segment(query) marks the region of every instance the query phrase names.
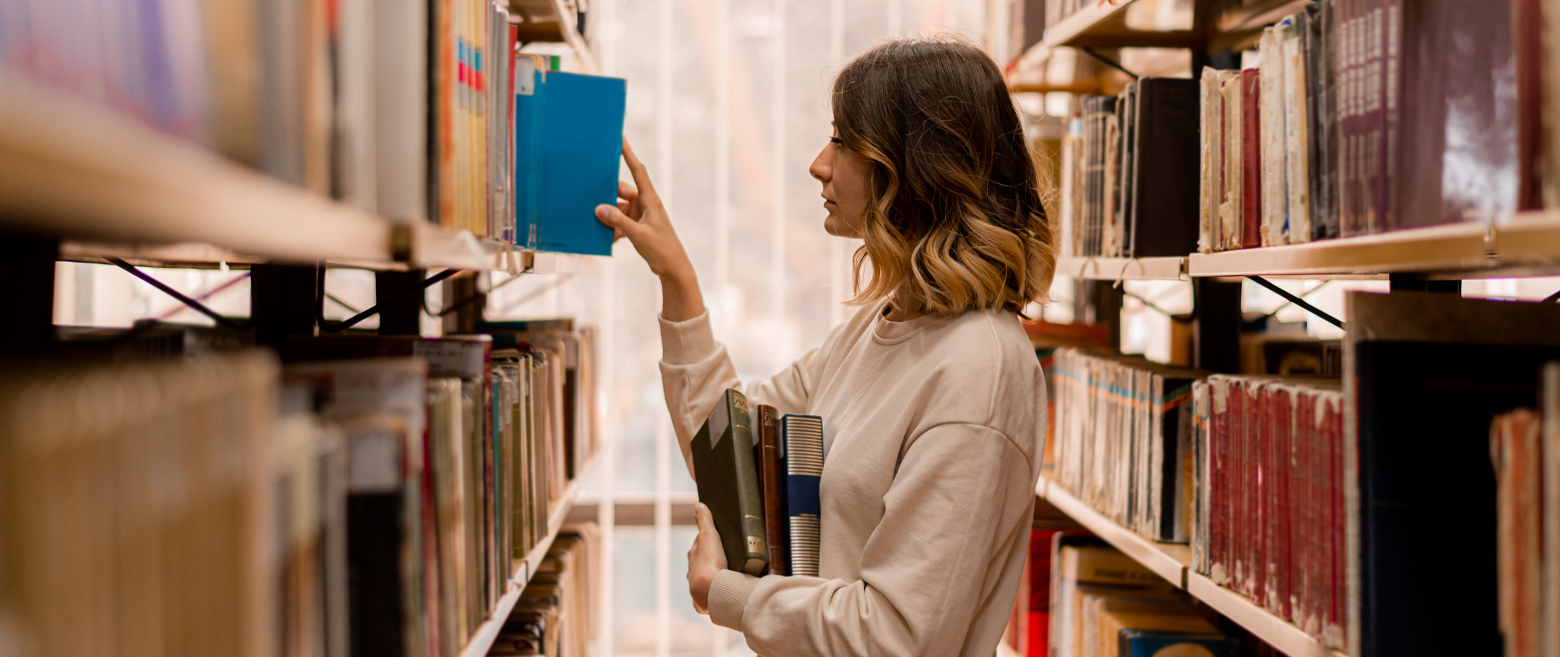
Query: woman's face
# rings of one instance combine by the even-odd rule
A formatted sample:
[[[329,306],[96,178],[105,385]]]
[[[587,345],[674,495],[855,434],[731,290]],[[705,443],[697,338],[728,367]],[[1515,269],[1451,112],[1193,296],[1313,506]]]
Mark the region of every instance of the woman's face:
[[[828,213],[825,222],[825,230],[831,235],[848,238],[861,238],[864,213],[868,197],[867,178],[870,162],[866,158],[844,146],[836,129],[828,142],[809,168],[809,173],[823,184],[822,196],[826,199],[824,206]]]

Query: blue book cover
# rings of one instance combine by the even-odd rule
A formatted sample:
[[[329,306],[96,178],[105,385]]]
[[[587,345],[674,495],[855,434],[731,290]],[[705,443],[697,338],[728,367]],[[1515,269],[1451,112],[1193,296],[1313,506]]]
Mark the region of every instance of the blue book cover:
[[[516,243],[531,250],[592,255],[611,255],[613,231],[595,218],[595,206],[616,203],[623,132],[626,84],[623,79],[541,70],[523,64],[530,58],[517,61],[515,109],[515,165]]]
[[[1118,653],[1123,657],[1238,657],[1240,644],[1238,640],[1217,634],[1194,634],[1129,629],[1120,631]]]
[[[790,537],[791,575],[818,576],[821,508],[819,498],[819,486],[824,463],[822,418],[817,416],[788,414],[781,417],[781,437],[783,466],[787,474],[787,506]]]

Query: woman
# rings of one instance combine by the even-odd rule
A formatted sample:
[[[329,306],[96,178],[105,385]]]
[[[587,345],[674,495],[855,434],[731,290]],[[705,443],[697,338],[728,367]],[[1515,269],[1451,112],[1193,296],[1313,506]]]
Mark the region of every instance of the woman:
[[[865,240],[855,259],[856,272],[869,261],[870,279],[852,301],[866,308],[783,373],[745,386],[750,403],[824,417],[826,458],[821,483],[820,577],[754,577],[728,569],[718,536],[703,505],[696,510],[699,533],[689,555],[689,586],[695,605],[720,625],[743,632],[750,647],[762,655],[991,655],[1000,639],[1015,597],[1027,548],[1046,422],[1043,376],[1017,316],[1030,301],[1042,300],[1055,268],[1049,228],[1037,188],[1036,171],[1002,75],[987,55],[963,43],[940,40],[902,40],[878,46],[847,65],[834,83],[832,104],[836,131],[809,170],[822,183],[827,233]],[[689,442],[726,388],[741,386],[724,346],[714,340],[693,269],[641,162],[625,144],[624,154],[638,189],[623,183],[618,207],[599,206],[597,217],[630,240],[662,282],[663,387],[683,454],[692,473]]]

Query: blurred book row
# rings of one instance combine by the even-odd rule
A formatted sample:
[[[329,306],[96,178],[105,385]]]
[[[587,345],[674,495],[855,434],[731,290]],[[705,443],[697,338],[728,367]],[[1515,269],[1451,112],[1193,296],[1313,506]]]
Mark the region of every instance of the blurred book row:
[[[0,436],[0,646],[24,655],[458,655],[508,590],[519,560],[548,538],[550,517],[596,449],[593,333],[564,320],[487,326],[483,334],[432,339],[358,336],[291,339],[282,353],[283,366],[260,350],[224,351],[182,359],[52,367],[6,376]]]
[[[614,200],[623,121],[624,81],[557,71],[560,57],[521,53],[521,36],[536,38],[526,2],[512,14],[507,0],[148,0],[141,2],[0,2],[0,72],[33,84],[7,84],[8,94],[36,94],[37,83],[207,149],[281,180],[399,222],[427,221],[527,247],[600,254],[612,234],[595,223],[589,209]],[[545,176],[560,168],[569,175]]]

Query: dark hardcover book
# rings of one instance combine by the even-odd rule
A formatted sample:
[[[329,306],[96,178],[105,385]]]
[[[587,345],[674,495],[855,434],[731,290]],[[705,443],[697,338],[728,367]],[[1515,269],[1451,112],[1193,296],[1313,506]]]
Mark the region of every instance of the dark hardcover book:
[[[788,531],[790,539],[791,575],[818,577],[821,529],[821,510],[819,489],[824,460],[822,418],[815,416],[788,414],[781,417],[781,436],[787,476],[787,491]]]
[[[1257,69],[1244,69],[1241,75],[1241,96],[1242,100],[1241,133],[1241,200],[1241,235],[1240,244],[1243,249],[1261,246],[1260,231],[1262,211],[1261,191],[1262,187],[1260,132],[1260,81]]]
[[[1394,151],[1401,181],[1397,187],[1400,212],[1396,227],[1404,228],[1472,220],[1489,220],[1516,209],[1520,183],[1518,124],[1519,103],[1511,2],[1468,2],[1464,0],[1392,0],[1401,5],[1402,65],[1400,87],[1391,90],[1399,94],[1401,143]]]
[[[690,447],[700,501],[708,507],[724,548],[729,569],[757,576],[761,575],[768,562],[769,554],[765,532],[763,499],[759,489],[757,468],[753,455],[754,435],[747,398],[739,391],[728,388],[694,438]]]
[[[781,449],[779,413],[772,405],[758,405],[758,441],[754,448],[765,514],[766,537],[769,545],[769,573],[784,576],[789,574],[788,546],[789,546],[785,464]]]
[[[1198,234],[1200,133],[1200,85],[1195,79],[1141,78],[1137,86],[1134,123],[1131,132],[1133,141],[1128,209],[1128,257],[1183,256],[1196,250]]]
[[[1312,137],[1309,144],[1311,234],[1307,239],[1318,240],[1336,236],[1336,231],[1328,226],[1336,223],[1336,210],[1333,192],[1328,176],[1334,171],[1330,128],[1335,117],[1334,107],[1329,103],[1333,66],[1327,51],[1332,0],[1321,0],[1307,6],[1300,15],[1297,24],[1304,42],[1308,133]]]
[[[1357,502],[1346,532],[1350,582],[1358,582],[1349,599],[1349,654],[1367,656],[1493,655],[1502,652],[1498,621],[1496,480],[1490,462],[1489,433],[1493,415],[1537,404],[1541,366],[1560,357],[1560,308],[1552,304],[1496,302],[1434,293],[1395,292],[1389,295],[1352,292],[1345,301],[1350,324],[1345,344],[1345,425],[1344,454],[1356,464],[1357,480],[1345,481],[1347,499]]]
[[[1137,126],[1139,93],[1137,84],[1129,83],[1117,101],[1116,114],[1119,133],[1117,180],[1115,210],[1112,226],[1114,233],[1112,243],[1116,245],[1119,252],[1107,254],[1113,256],[1130,255],[1130,241],[1132,234],[1130,223],[1133,217],[1132,205],[1137,154],[1135,147]]]
[[[1237,657],[1241,654],[1239,640],[1218,634],[1195,634],[1133,629],[1123,629],[1119,635],[1118,656],[1123,657],[1157,657],[1161,655],[1196,655],[1204,657]]]
[[[1205,377],[1199,373],[1181,370],[1169,370],[1153,375],[1151,394],[1153,430],[1151,463],[1153,467],[1150,484],[1157,514],[1154,530],[1156,540],[1183,543],[1190,541],[1190,521],[1193,499],[1191,473],[1193,446],[1195,439],[1195,409],[1192,402],[1192,385]]]

